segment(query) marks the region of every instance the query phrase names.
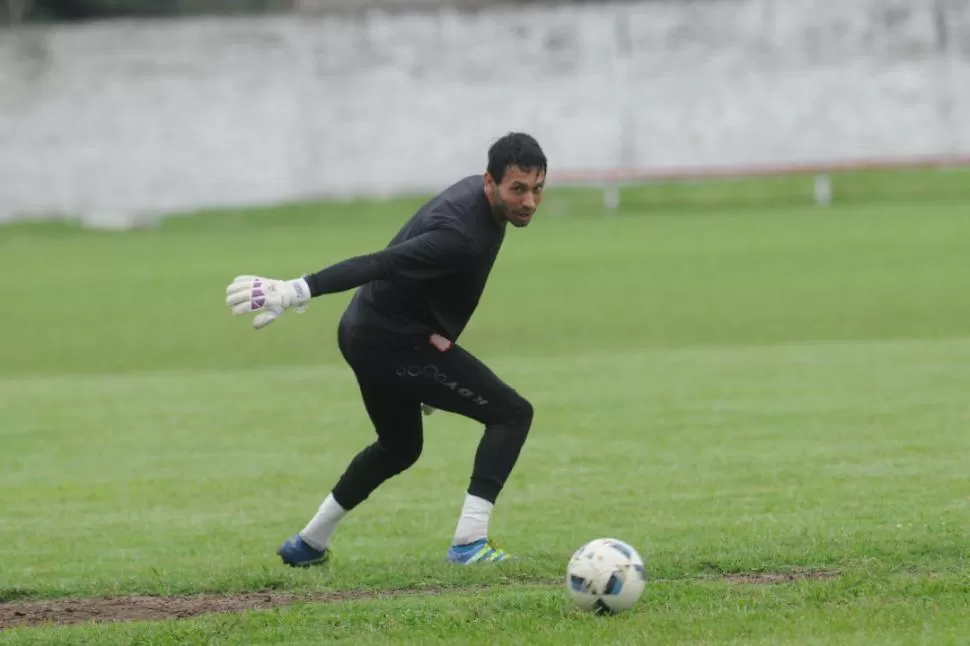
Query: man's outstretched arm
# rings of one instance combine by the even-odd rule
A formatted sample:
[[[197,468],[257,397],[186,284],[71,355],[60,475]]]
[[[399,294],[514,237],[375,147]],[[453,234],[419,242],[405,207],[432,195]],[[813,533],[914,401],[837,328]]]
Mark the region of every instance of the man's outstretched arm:
[[[375,280],[392,280],[396,278],[415,280],[429,279],[447,274],[467,258],[472,248],[472,241],[466,234],[450,228],[440,228],[420,235],[401,243],[376,252],[347,259],[304,277],[309,287],[311,297],[349,290]]]
[[[473,241],[461,232],[447,227],[433,230],[401,243],[373,253],[350,258],[303,277],[285,281],[250,275],[237,276],[227,289],[226,302],[234,315],[258,313],[253,320],[253,327],[259,329],[271,323],[287,309],[293,308],[298,312],[304,311],[310,299],[317,296],[349,290],[373,281],[400,278],[415,280],[434,278],[449,273],[467,258],[473,247]]]

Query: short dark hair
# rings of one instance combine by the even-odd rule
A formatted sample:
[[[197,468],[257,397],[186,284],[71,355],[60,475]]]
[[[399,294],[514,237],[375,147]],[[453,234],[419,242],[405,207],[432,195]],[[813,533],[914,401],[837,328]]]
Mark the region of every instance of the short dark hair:
[[[526,170],[537,169],[545,174],[547,167],[547,159],[537,140],[528,134],[517,132],[510,132],[495,141],[489,149],[487,170],[496,183],[501,183],[507,168],[514,165]]]

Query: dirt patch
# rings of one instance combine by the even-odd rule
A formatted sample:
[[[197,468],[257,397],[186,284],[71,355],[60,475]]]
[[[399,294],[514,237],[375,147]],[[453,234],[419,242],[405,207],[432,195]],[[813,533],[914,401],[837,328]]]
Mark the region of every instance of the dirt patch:
[[[387,591],[354,591],[323,593],[309,593],[255,592],[232,594],[206,594],[164,597],[158,596],[132,596],[108,598],[91,598],[21,601],[0,603],[0,630],[18,627],[33,627],[45,625],[65,625],[86,622],[108,622],[180,619],[215,613],[226,613],[275,608],[301,602],[329,602],[365,598],[392,597],[407,595],[435,595],[445,590],[435,588]],[[446,590],[450,592],[474,591],[482,586]]]
[[[749,584],[780,584],[808,580],[823,580],[835,578],[839,575],[839,571],[815,570],[791,572],[780,573],[776,572],[752,573],[725,573],[718,577],[723,580],[734,583]]]
[[[0,630],[18,627],[33,627],[47,625],[66,625],[87,622],[107,622],[144,621],[189,618],[206,614],[227,613],[276,608],[302,602],[336,602],[349,600],[397,597],[409,595],[435,595],[443,592],[462,593],[478,591],[490,587],[485,585],[448,588],[422,588],[391,590],[359,590],[322,593],[290,593],[274,591],[252,592],[232,594],[203,594],[180,596],[132,596],[101,598],[87,598],[0,602]],[[737,584],[782,584],[805,580],[822,580],[836,577],[840,572],[824,570],[809,570],[796,572],[730,573],[718,573],[716,578]]]

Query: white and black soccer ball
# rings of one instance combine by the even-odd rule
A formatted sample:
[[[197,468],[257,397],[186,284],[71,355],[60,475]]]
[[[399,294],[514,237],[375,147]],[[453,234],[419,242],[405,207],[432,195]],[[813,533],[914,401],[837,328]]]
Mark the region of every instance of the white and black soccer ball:
[[[611,538],[599,538],[586,543],[574,553],[568,563],[565,583],[569,595],[579,608],[599,614],[615,614],[629,609],[639,600],[645,588],[646,578],[644,563],[637,551],[625,542]]]

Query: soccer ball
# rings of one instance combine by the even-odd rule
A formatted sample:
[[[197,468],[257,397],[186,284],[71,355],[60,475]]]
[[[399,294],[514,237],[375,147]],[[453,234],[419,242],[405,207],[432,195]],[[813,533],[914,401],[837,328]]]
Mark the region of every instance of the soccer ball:
[[[646,578],[643,560],[634,548],[622,541],[611,538],[600,538],[591,541],[579,548],[570,558],[566,573],[566,588],[572,601],[583,610],[603,614],[615,614],[629,609],[639,600],[645,588]]]

